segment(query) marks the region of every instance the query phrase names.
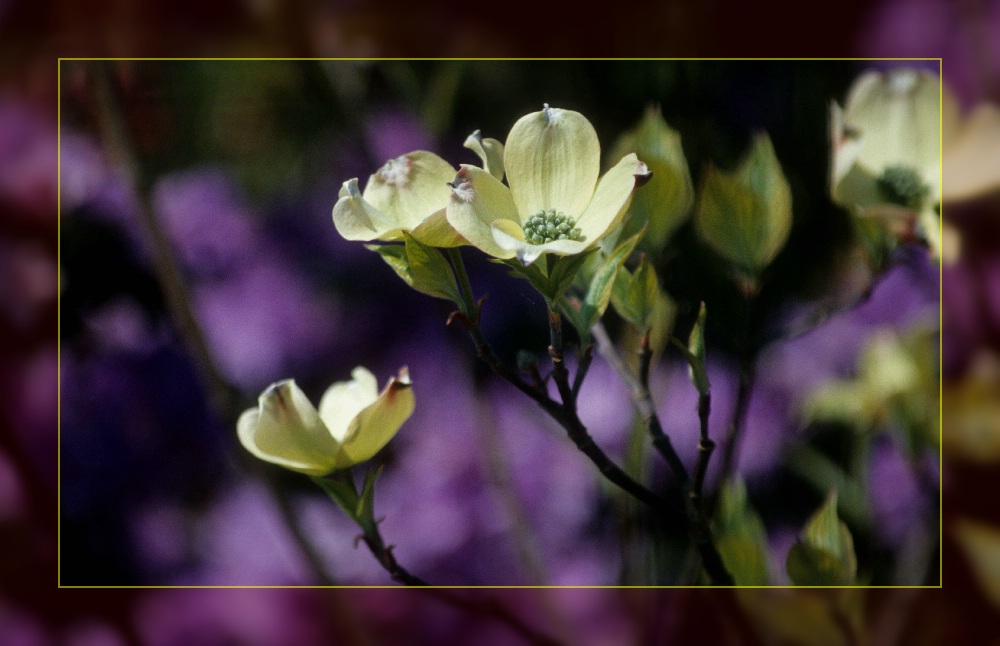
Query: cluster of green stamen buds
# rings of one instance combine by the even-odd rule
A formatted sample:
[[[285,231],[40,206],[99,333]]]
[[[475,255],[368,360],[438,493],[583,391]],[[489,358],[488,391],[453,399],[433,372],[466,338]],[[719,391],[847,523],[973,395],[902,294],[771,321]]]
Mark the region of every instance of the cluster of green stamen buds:
[[[526,221],[523,227],[526,241],[537,245],[559,240],[573,240],[578,241],[582,240],[581,229],[576,227],[575,219],[561,211],[557,213],[553,208],[546,210],[539,210]]]
[[[918,209],[921,203],[927,196],[929,192],[929,187],[922,180],[915,170],[904,166],[891,166],[886,169],[877,181],[878,188],[884,199],[891,203],[911,209]]]

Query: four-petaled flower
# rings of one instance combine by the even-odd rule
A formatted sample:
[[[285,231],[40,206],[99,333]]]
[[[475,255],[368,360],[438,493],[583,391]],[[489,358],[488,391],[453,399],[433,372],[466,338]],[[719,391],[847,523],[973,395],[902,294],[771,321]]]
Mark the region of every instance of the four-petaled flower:
[[[941,196],[940,167],[940,82],[937,76],[929,72],[903,68],[884,73],[867,71],[853,83],[844,108],[834,103],[831,111],[832,139],[831,192],[835,202],[858,209],[859,215],[880,217],[904,232],[918,222],[922,231],[935,255],[940,255],[939,219],[934,209]]]
[[[527,266],[543,254],[573,255],[592,247],[619,223],[628,207],[635,188],[649,178],[648,168],[633,154],[626,155],[598,181],[600,165],[600,147],[596,131],[583,115],[575,111],[546,107],[542,110],[526,115],[517,121],[510,132],[503,150],[503,163],[508,185],[486,170],[463,164],[451,185],[451,197],[446,210],[448,221],[465,240],[489,255],[503,259],[516,257]]]
[[[377,381],[372,373],[360,365],[352,371],[352,380],[332,384],[322,397],[317,411],[293,380],[284,380],[271,385],[260,395],[258,407],[245,411],[238,420],[237,429],[240,442],[250,453],[263,460],[307,475],[318,476],[349,467],[371,458],[390,441],[414,410],[414,397],[407,369],[403,367],[379,394]]]
[[[333,220],[338,233],[347,240],[368,242],[376,240],[386,242],[403,240],[403,232],[408,232],[426,244],[442,247],[456,246],[462,242],[445,218],[445,209],[450,195],[449,184],[456,171],[449,163],[433,153],[425,151],[414,151],[388,161],[370,177],[363,192],[359,189],[357,177],[344,182],[333,210]]]

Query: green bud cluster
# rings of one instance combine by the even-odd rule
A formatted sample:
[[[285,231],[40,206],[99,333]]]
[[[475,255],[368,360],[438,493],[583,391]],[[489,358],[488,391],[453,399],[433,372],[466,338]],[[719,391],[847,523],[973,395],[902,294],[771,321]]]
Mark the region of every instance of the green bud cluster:
[[[877,181],[879,191],[884,199],[891,203],[911,209],[917,209],[929,193],[929,188],[922,180],[915,170],[904,166],[893,166],[886,169]]]
[[[577,227],[575,219],[561,211],[557,213],[553,208],[546,210],[540,210],[527,219],[523,227],[526,241],[537,245],[559,240],[571,240],[578,241],[582,240],[581,229]]]

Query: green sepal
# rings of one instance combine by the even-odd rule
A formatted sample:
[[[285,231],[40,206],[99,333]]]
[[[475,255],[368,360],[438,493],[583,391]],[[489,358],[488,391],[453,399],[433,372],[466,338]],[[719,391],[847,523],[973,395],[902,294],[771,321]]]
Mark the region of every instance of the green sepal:
[[[455,277],[451,266],[440,250],[421,243],[408,233],[404,232],[406,253],[409,263],[414,288],[429,295],[450,300],[457,303],[462,301]]]
[[[612,290],[611,301],[620,316],[635,325],[643,332],[650,332],[650,348],[655,352],[662,352],[669,340],[675,313],[675,305],[668,295],[660,289],[656,272],[644,255],[634,273],[621,266],[617,272]]]
[[[675,231],[688,219],[694,203],[695,191],[681,143],[680,134],[666,123],[659,108],[650,106],[634,129],[623,134],[612,149],[611,159],[616,159],[629,152],[635,152],[647,166],[652,175],[648,182],[634,195],[623,224],[622,235],[629,236],[640,228],[648,231],[640,243],[640,248],[655,255],[662,251]]]
[[[644,256],[639,265],[633,273],[624,268],[617,272],[612,291],[612,302],[617,312],[626,320],[643,330],[648,328],[653,316],[655,304],[659,294],[658,280],[655,271]]]
[[[357,516],[360,500],[353,477],[349,469],[335,471],[327,475],[312,477],[313,482],[323,489],[336,504],[353,520],[357,523]]]
[[[688,349],[689,374],[700,395],[707,395],[710,391],[710,385],[705,365],[706,360],[704,334],[706,315],[706,307],[703,301],[699,309],[699,314],[689,338]]]
[[[737,478],[726,482],[720,492],[718,513],[715,530],[716,544],[725,564],[738,586],[769,586],[767,538],[764,523],[750,503],[744,483]]]
[[[450,300],[457,303],[461,301],[460,293],[451,267],[438,248],[428,246],[420,242],[407,232],[403,232],[406,245],[366,245],[374,251],[395,271],[397,275],[413,289],[434,297]]]
[[[833,489],[819,510],[807,521],[802,538],[790,549],[786,562],[786,569],[791,580],[796,585],[810,585],[821,586],[852,585],[855,581],[857,570],[857,562],[850,531],[837,515],[837,492]]]
[[[792,224],[792,193],[767,133],[758,133],[739,166],[733,172],[725,172],[713,166],[707,167],[703,175],[695,217],[695,228],[704,241],[718,253],[750,277],[757,277],[771,262],[787,242]]]
[[[374,535],[377,529],[374,514],[374,487],[384,468],[384,464],[374,469],[369,468],[366,472],[361,494],[357,502],[355,520],[367,535]]]
[[[588,331],[603,316],[610,302],[617,274],[625,261],[630,256],[645,233],[645,227],[637,233],[620,244],[604,259],[592,276],[584,298],[581,304],[581,321]]]
[[[560,256],[552,254],[547,254],[545,263],[538,262],[526,266],[516,259],[500,260],[493,260],[507,266],[511,271],[511,275],[527,280],[538,291],[543,295],[550,304],[557,304],[567,289],[572,285],[577,274],[586,262],[597,249],[592,248],[579,254],[568,256]],[[544,263],[545,269],[541,268]]]
[[[550,302],[555,303],[573,283],[577,274],[592,254],[596,252],[598,248],[592,248],[579,254],[568,256],[551,255],[548,280],[549,284],[548,292],[542,292]]]

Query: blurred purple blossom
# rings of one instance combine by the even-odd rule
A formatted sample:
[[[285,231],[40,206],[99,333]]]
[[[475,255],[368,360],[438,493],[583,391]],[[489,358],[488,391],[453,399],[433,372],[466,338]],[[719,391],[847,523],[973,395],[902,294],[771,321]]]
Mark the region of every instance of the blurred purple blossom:
[[[187,269],[200,276],[239,271],[245,266],[268,254],[267,240],[257,224],[260,218],[247,203],[230,176],[224,169],[210,166],[169,174],[158,181],[152,195],[154,207],[174,248]]]
[[[876,57],[933,57],[942,59],[943,78],[967,106],[998,89],[996,85],[1000,80],[1000,68],[995,63],[1000,60],[1000,3],[990,0],[979,2],[955,2],[951,0],[887,0],[872,5],[867,25],[856,38],[860,55]]]
[[[922,525],[925,503],[921,498],[921,492],[911,463],[891,436],[877,437],[874,443],[869,465],[867,488],[872,517],[876,520],[874,532],[882,544],[897,547],[913,532],[926,531]]]
[[[316,368],[309,365],[312,360],[327,353],[335,339],[345,344],[349,338],[342,329],[348,320],[331,296],[319,293],[294,269],[272,254],[263,251],[256,263],[242,267],[241,271],[221,279],[200,281],[192,286],[193,305],[215,359],[225,377],[247,391],[257,391],[279,379]]]

